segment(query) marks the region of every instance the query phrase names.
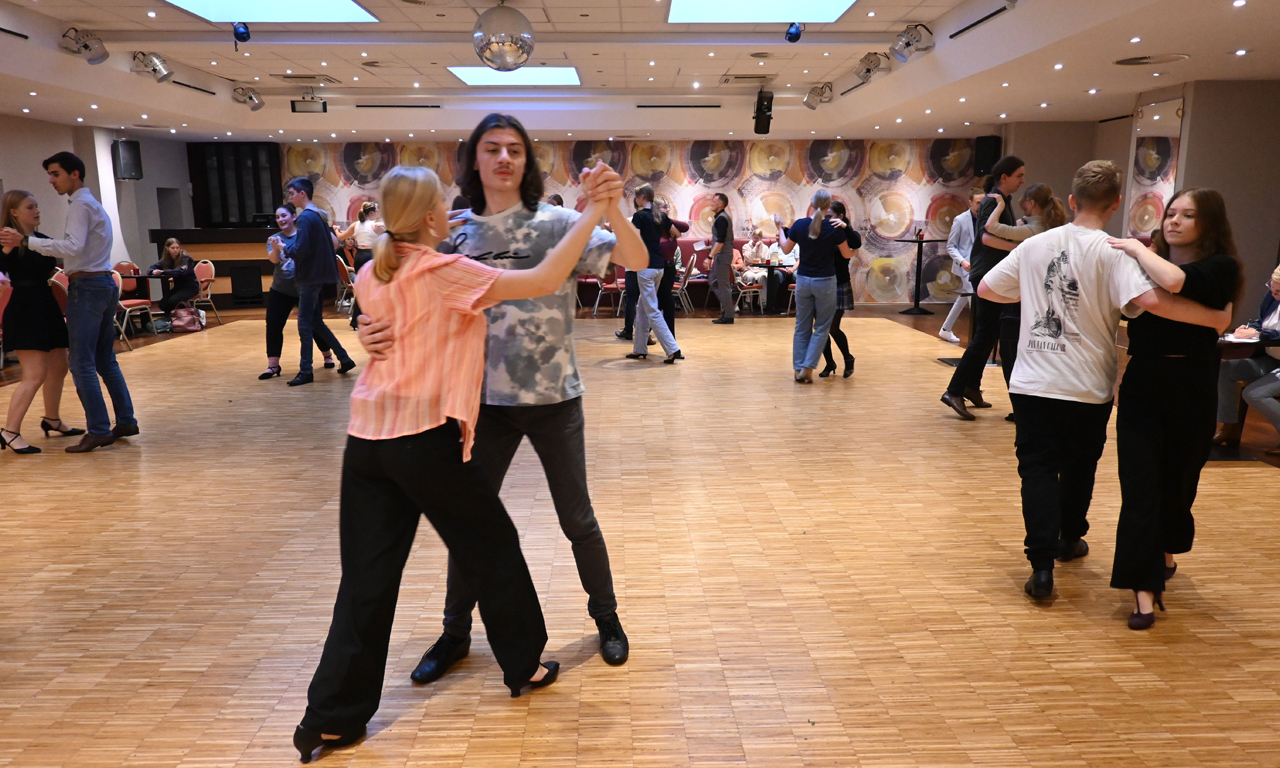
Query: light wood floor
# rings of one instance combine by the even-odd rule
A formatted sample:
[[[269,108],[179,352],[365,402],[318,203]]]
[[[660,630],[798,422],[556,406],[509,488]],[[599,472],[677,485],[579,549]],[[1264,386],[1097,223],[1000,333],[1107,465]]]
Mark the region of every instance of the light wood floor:
[[[632,659],[619,669],[601,662],[568,542],[560,534],[536,457],[523,448],[503,490],[546,609],[550,657],[566,666],[555,687],[510,700],[478,623],[471,657],[434,686],[415,687],[407,676],[438,632],[444,584],[444,551],[428,525],[421,528],[402,588],[383,700],[366,743],[323,757],[324,766],[1278,766],[1280,760],[1280,533],[1276,520],[1280,473],[1262,464],[1210,464],[1201,483],[1196,549],[1184,557],[1153,631],[1129,632],[1130,597],[1108,588],[1119,495],[1113,442],[1100,463],[1089,558],[1058,567],[1058,599],[1037,607],[1020,591],[1027,574],[1007,397],[994,369],[987,390],[996,405],[975,423],[960,423],[937,400],[951,371],[934,361],[956,348],[885,319],[846,319],[858,359],[856,376],[801,387],[789,378],[790,322],[678,322],[686,360],[675,366],[621,360],[629,345],[612,340],[616,320],[580,321],[578,349],[587,382],[587,434],[593,497],[610,549]],[[349,381],[323,371],[311,387],[286,388],[297,361],[289,349],[285,377],[261,383],[262,322],[245,320],[122,355],[143,435],[91,454],[0,455],[0,766],[286,766],[297,762],[289,744],[326,631],[339,575],[335,516]],[[69,385],[65,418],[84,423]],[[37,435],[38,404],[24,431]]]

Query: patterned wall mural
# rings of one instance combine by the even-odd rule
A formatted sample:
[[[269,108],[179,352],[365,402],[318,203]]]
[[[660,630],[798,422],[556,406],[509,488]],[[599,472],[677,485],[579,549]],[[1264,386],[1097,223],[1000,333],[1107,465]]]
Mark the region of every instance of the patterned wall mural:
[[[966,194],[973,182],[973,140],[833,140],[789,141],[765,139],[742,141],[615,141],[537,142],[535,147],[547,194],[560,193],[569,206],[578,207],[579,171],[601,159],[622,174],[629,191],[648,182],[677,218],[691,222],[690,237],[709,237],[712,218],[711,199],[718,191],[727,195],[737,237],[745,237],[754,226],[774,236],[773,213],[788,222],[805,215],[812,192],[824,187],[847,206],[852,223],[863,233],[864,246],[853,270],[857,293],[863,302],[906,302],[913,296],[915,244],[894,242],[923,230],[926,239],[948,237],[953,218],[966,210]],[[338,222],[353,220],[362,201],[377,198],[379,179],[396,163],[432,167],[454,196],[464,143],[345,143],[282,146],[285,177],[308,176],[316,182],[316,202]],[[924,301],[950,301],[959,287],[942,243],[925,245]]]
[[[1179,138],[1161,137],[1145,137],[1137,140],[1134,165],[1129,180],[1129,207],[1126,219],[1127,237],[1150,236],[1159,225],[1163,216],[1164,209],[1175,189],[1177,159],[1179,144]]]

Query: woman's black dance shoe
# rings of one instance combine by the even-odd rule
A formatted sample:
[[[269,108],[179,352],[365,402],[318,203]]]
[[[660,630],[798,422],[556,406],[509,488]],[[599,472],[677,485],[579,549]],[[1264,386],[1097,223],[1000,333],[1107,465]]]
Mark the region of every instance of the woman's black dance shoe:
[[[328,739],[324,738],[321,731],[298,725],[295,730],[293,742],[300,755],[300,761],[305,764],[311,762],[315,751],[317,747],[321,748],[321,755],[325,749],[333,749],[353,745],[365,736],[366,729],[362,728],[356,733],[348,735],[340,735],[334,739]]]
[[[527,682],[524,686],[518,687],[514,686],[510,687],[512,699],[520,697],[525,686],[531,689],[536,689],[546,687],[552,684],[556,681],[560,667],[559,663],[553,660],[540,664],[548,670],[547,674],[540,680]]]

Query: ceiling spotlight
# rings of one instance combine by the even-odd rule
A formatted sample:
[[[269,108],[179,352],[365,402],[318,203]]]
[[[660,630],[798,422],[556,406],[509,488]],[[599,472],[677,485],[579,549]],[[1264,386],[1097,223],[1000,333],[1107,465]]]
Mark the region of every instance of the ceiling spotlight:
[[[899,34],[897,40],[888,52],[901,63],[905,63],[912,54],[931,50],[934,46],[933,35],[930,29],[924,24],[914,24],[907,27],[903,32]]]
[[[1007,118],[1007,113],[1002,113],[998,116],[1003,119],[1006,118]]]
[[[884,54],[872,52],[865,55],[861,58],[856,69],[854,71],[855,76],[863,83],[867,83],[878,72],[883,68],[888,59]]]
[[[1246,5],[1246,0],[1234,0],[1233,5],[1235,7],[1241,7]]]
[[[833,98],[831,82],[827,82],[811,87],[806,95],[803,99],[804,106],[811,110],[816,110],[818,105],[829,103]]]
[[[172,129],[172,128],[168,131],[172,134],[176,134],[176,129]]]
[[[244,87],[239,87],[233,90],[233,99],[240,103],[248,104],[251,110],[256,112],[264,107],[265,103],[256,89]]]
[[[1064,64],[1058,63],[1054,65],[1054,70],[1059,70],[1063,69],[1063,65]]]
[[[527,18],[516,9],[507,7],[501,3],[480,15],[473,29],[473,42],[476,53],[484,64],[498,71],[513,71],[524,65],[530,58],[534,49],[533,29]]]
[[[1098,93],[1098,89],[1094,88],[1095,89],[1089,89],[1087,93],[1092,94],[1090,95],[1096,94]]]
[[[133,59],[134,64],[132,69],[136,72],[146,72],[152,74],[157,83],[164,83],[172,78],[173,72],[167,65],[164,59],[156,53],[135,52]]]
[[[784,40],[790,43],[796,43],[801,39],[803,28],[799,23],[793,23],[789,25],[784,34]]]
[[[1131,38],[1129,42],[1132,43],[1137,43],[1141,42],[1141,38],[1137,36]]]
[[[67,29],[59,43],[63,49],[75,54],[84,56],[87,62],[92,65],[100,64],[108,59],[109,54],[100,37],[88,30],[82,30],[72,27]]]
[[[692,84],[692,88],[696,89],[700,88],[700,84],[698,81],[694,81]]]
[[[903,119],[901,118],[897,118],[895,122],[898,123],[902,123],[903,121]]]
[[[1247,54],[1247,50],[1243,49],[1238,49],[1240,50],[1235,51],[1235,55],[1239,56],[1243,56]]]

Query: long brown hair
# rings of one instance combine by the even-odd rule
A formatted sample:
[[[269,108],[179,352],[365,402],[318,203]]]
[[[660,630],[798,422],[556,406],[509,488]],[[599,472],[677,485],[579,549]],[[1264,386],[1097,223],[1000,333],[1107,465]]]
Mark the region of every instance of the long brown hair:
[[[189,254],[181,246],[177,256],[172,256],[169,251],[170,245],[181,245],[177,238],[169,238],[165,242],[162,252],[161,261],[164,269],[176,269],[180,267],[181,262],[184,257],[190,258]]]
[[[1239,257],[1232,230],[1226,211],[1225,201],[1217,190],[1210,188],[1188,188],[1175,193],[1166,206],[1161,222],[1152,235],[1152,250],[1165,259],[1170,259],[1170,248],[1163,234],[1163,222],[1175,202],[1183,197],[1190,197],[1195,207],[1195,223],[1200,236],[1195,245],[1197,261],[1212,255],[1224,254],[1232,258],[1237,264],[1237,280],[1232,292],[1232,301],[1238,302],[1243,287],[1244,267]]]
[[[1063,226],[1070,220],[1062,200],[1054,196],[1052,189],[1046,184],[1035,184],[1028,188],[1024,194],[1022,199],[1032,201],[1043,213],[1045,228],[1052,229]]]
[[[9,228],[19,231],[23,231],[12,212],[20,206],[29,198],[34,198],[32,194],[24,190],[14,189],[4,193],[3,198],[0,202],[0,228]]]

